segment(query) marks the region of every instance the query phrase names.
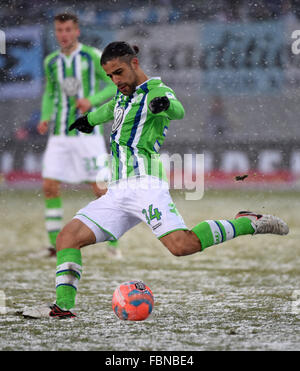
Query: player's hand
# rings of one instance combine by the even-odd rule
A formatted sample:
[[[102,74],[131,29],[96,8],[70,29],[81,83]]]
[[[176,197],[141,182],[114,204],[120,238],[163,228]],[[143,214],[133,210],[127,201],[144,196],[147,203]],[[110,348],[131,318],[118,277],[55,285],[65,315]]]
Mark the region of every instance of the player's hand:
[[[48,131],[48,121],[42,121],[38,124],[37,129],[37,130],[40,135],[45,135]]]
[[[89,124],[88,120],[87,115],[79,117],[74,123],[73,122],[69,128],[69,131],[76,129],[82,132],[86,133],[90,133],[92,132],[94,128],[93,126]]]
[[[169,108],[170,104],[170,103],[169,99],[165,96],[161,97],[155,97],[154,100],[153,98],[149,104],[149,109],[150,109],[152,113],[156,114],[166,110]]]
[[[78,99],[76,103],[76,107],[79,109],[82,114],[86,113],[92,106],[90,101],[86,98],[80,98],[82,99]]]

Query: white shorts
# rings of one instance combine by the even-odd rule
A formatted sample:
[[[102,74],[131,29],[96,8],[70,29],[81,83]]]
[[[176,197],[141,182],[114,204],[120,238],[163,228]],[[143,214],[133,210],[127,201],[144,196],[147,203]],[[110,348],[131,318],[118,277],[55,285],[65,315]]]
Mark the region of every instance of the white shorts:
[[[132,178],[128,180],[123,180],[110,186],[106,194],[98,199],[90,203],[78,212],[74,218],[79,219],[92,230],[96,238],[96,242],[102,242],[108,240],[117,240],[127,231],[142,221],[148,225],[157,238],[160,238],[175,230],[188,230],[181,216],[178,212],[169,193],[168,184],[155,178],[156,183],[161,185],[149,188],[147,181],[155,179],[149,176],[138,178]],[[136,182],[137,179],[141,181]]]
[[[50,136],[43,159],[42,177],[56,180],[68,183],[77,183],[101,181],[105,181],[109,179],[108,156],[105,143],[103,136],[86,136],[72,137]]]

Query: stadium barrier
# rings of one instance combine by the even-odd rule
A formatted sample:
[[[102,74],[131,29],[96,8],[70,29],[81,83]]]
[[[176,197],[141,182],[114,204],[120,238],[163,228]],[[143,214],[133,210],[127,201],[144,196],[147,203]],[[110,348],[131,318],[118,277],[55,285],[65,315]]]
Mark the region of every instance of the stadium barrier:
[[[161,152],[161,158],[172,189],[181,189],[190,191],[205,188],[246,188],[265,187],[269,188],[300,189],[300,143],[289,141],[281,144],[265,142],[257,143],[235,143],[230,146],[226,143],[217,145],[212,143],[196,147],[198,153],[189,153],[189,148],[195,147],[187,143],[181,147],[181,153],[176,152],[177,146],[173,145],[164,146],[169,152]],[[0,153],[0,184],[1,188],[14,187],[20,188],[41,187],[41,170],[44,145],[35,145],[34,150],[31,145],[21,147],[16,143]]]

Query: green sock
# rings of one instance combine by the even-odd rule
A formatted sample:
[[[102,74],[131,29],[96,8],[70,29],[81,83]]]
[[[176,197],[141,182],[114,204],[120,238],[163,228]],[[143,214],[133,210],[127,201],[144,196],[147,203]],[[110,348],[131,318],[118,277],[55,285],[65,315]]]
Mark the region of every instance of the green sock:
[[[45,222],[49,240],[51,246],[55,247],[56,245],[56,240],[57,236],[61,230],[62,228],[63,210],[61,197],[57,197],[55,198],[45,199]]]
[[[61,308],[65,310],[69,310],[75,307],[75,301],[77,290],[78,283],[81,277],[82,267],[81,251],[79,249],[67,248],[57,252],[57,258],[56,281],[56,304]]]
[[[242,217],[237,219],[231,220],[218,220],[220,221],[208,220],[202,222],[193,228],[192,230],[200,240],[202,252],[206,248],[213,245],[218,244],[242,235],[252,234],[254,233],[254,229],[251,224],[251,220],[245,217]]]

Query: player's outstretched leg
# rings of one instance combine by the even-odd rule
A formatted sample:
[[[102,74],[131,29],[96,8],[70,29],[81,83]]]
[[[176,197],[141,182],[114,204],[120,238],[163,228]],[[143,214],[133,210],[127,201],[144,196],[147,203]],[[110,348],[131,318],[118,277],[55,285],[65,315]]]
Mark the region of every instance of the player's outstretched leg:
[[[237,214],[234,220],[222,220],[216,221],[212,220],[208,220],[197,225],[192,230],[197,236],[201,243],[202,250],[212,245],[218,244],[242,235],[253,234],[271,233],[274,234],[283,235],[287,234],[289,230],[287,225],[284,221],[277,217],[269,215],[264,215],[246,211],[247,212],[242,211]]]
[[[161,238],[161,242],[169,249],[172,254],[179,256],[189,255],[197,252],[202,251],[210,246],[225,242],[239,236],[246,235],[262,234],[267,233],[282,235],[286,235],[289,231],[287,224],[279,218],[271,215],[264,215],[246,211],[242,211],[237,214],[234,220],[207,220],[202,222],[197,225],[190,231],[175,231]]]

